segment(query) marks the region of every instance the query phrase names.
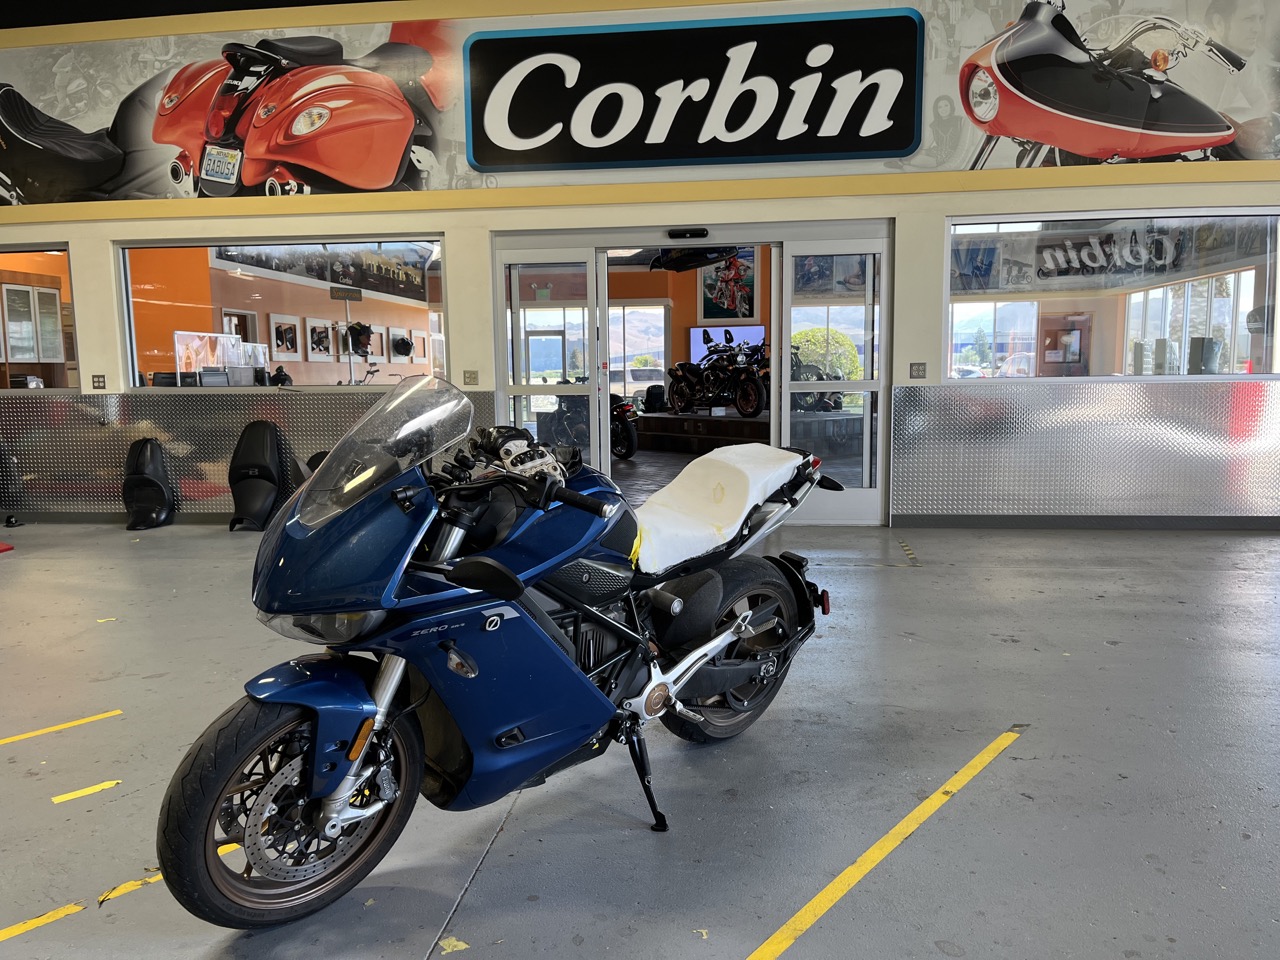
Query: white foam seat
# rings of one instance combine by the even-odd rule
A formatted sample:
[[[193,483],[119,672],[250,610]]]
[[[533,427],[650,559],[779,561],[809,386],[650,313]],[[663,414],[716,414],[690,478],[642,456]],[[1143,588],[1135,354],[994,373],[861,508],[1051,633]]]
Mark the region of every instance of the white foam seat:
[[[802,458],[797,453],[757,443],[721,447],[692,461],[668,484],[650,496],[636,511],[639,528],[639,550],[636,565],[641,572],[656,574],[711,551],[732,540],[750,513],[792,477]]]

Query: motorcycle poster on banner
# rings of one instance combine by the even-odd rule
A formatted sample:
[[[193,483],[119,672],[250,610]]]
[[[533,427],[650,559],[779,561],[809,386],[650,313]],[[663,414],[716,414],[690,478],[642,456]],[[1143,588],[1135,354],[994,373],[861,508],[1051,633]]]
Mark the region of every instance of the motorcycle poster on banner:
[[[705,12],[676,6],[614,15],[582,13],[542,16],[535,30],[522,18],[435,20],[240,31],[0,49],[0,205],[76,201],[580,185],[738,179],[745,163],[754,178],[1193,160],[1276,159],[1280,153],[1280,5],[1251,0],[923,0],[895,6],[856,0],[833,12],[801,1],[751,6],[754,15],[705,20]],[[652,41],[660,35],[666,55],[655,59]]]

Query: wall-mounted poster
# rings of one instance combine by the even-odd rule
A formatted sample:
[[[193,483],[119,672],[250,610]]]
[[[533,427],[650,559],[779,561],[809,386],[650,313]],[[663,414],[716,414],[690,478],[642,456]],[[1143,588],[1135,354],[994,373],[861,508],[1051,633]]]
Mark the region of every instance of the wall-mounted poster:
[[[300,316],[271,313],[269,317],[269,330],[271,357],[273,361],[297,361],[302,359],[301,348],[302,337]]]
[[[334,362],[336,353],[333,334],[332,325],[329,321],[311,318],[306,318],[306,349],[307,360],[314,362]]]
[[[700,291],[698,317],[699,323],[718,323],[728,320],[747,322],[755,320],[755,279],[756,247],[739,247],[735,255],[722,262],[699,268],[698,273]]]

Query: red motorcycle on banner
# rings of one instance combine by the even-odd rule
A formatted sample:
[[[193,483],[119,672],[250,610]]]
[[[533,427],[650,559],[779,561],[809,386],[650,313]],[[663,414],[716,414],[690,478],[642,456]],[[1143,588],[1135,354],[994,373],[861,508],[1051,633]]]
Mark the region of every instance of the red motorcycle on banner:
[[[438,167],[436,154],[443,89],[429,77],[435,59],[424,43],[386,42],[362,58],[347,60],[340,42],[319,36],[264,38],[255,45],[226,43],[218,59],[194,63],[152,78],[124,97],[110,127],[88,133],[42,112],[8,83],[0,83],[0,204],[192,196],[271,195],[426,188],[431,171]]]
[[[1018,20],[974,53],[960,66],[959,83],[962,104],[971,121],[986,135],[969,169],[984,168],[1002,137],[1017,145],[1016,167],[1206,159],[1238,159],[1237,127],[1231,120],[1170,79],[1170,71],[1194,52],[1200,52],[1232,74],[1245,68],[1245,59],[1196,28],[1163,16],[1143,16],[1110,47],[1089,49],[1066,16],[1064,0],[1031,0]],[[1172,44],[1146,53],[1135,42],[1158,30],[1173,38]]]
[[[275,196],[301,193],[388,189],[398,185],[412,190],[434,154],[439,113],[421,80],[433,64],[429,52],[412,44],[385,43],[360,60],[344,60],[342,45],[334,39],[306,36],[262,40],[255,46],[229,42],[222,48],[222,59],[183,66],[166,86],[155,119],[153,140],[180,148],[169,171],[173,181],[205,196],[226,196],[251,192]]]

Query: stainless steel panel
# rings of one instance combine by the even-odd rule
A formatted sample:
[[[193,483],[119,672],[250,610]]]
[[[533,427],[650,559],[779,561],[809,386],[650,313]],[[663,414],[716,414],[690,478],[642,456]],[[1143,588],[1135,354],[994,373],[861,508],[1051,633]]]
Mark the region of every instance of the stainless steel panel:
[[[157,389],[112,395],[81,394],[35,390],[0,392],[0,511],[16,514],[31,513],[75,516],[123,512],[121,485],[128,446],[138,437],[157,437],[164,447],[170,478],[176,488],[179,514],[231,515],[233,504],[227,480],[230,459],[243,427],[253,420],[267,420],[279,425],[288,451],[304,462],[317,451],[328,450],[375,403],[381,394],[364,390],[340,391],[270,390],[242,391]],[[493,394],[471,392],[477,427],[494,424]]]
[[[1041,517],[1276,517],[1280,512],[1280,382],[1276,381],[1063,381],[896,387],[893,392],[890,517],[1036,516]]]

